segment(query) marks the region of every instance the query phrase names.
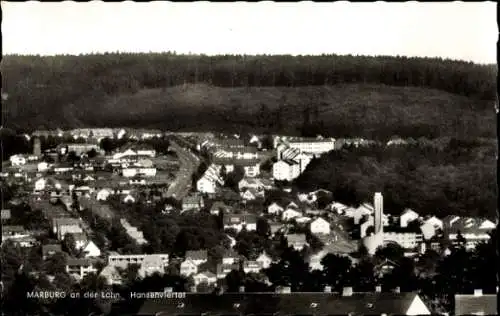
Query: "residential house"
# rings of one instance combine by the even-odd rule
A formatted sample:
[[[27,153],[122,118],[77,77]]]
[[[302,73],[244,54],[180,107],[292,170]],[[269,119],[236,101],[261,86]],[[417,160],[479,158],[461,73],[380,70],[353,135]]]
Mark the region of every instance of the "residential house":
[[[68,258],[66,264],[66,272],[71,275],[75,276],[77,279],[81,280],[86,276],[91,273],[95,273],[99,270],[94,266],[96,262],[88,258]]]
[[[93,241],[88,241],[86,245],[84,245],[81,249],[81,253],[84,254],[84,257],[89,258],[101,257],[101,251]]]
[[[24,237],[14,238],[16,239],[11,239],[14,243],[16,245],[22,248],[30,248],[35,246],[39,244],[39,242],[32,236],[22,236]]]
[[[235,229],[239,233],[244,227],[248,231],[255,231],[257,228],[257,217],[252,214],[229,214],[223,217],[223,221],[224,229]]]
[[[278,204],[275,202],[274,202],[268,206],[268,214],[279,215],[284,211],[283,207],[282,207]]]
[[[53,218],[52,223],[52,227],[53,233],[57,236],[58,240],[64,240],[66,234],[69,233],[83,233],[82,224],[80,220],[73,218],[67,218],[63,217],[65,218]]]
[[[498,294],[483,294],[483,291],[479,289],[475,289],[474,294],[455,294],[455,315],[459,316],[468,315],[498,315]]]
[[[250,201],[254,200],[258,198],[264,198],[265,194],[265,192],[261,190],[261,191],[252,188],[248,188],[241,192],[240,194],[241,198],[246,201]]]
[[[111,194],[112,194],[112,190],[107,188],[104,188],[98,191],[96,196],[96,200],[101,201],[106,201]]]
[[[300,175],[300,163],[293,160],[281,160],[273,164],[273,176],[274,180],[283,181],[292,181]]]
[[[1,209],[1,220],[3,221],[10,220],[11,218],[11,210],[9,209]]]
[[[433,226],[436,230],[438,229],[442,230],[444,226],[444,225],[443,221],[435,216],[431,216],[424,219],[424,223],[428,223]]]
[[[320,272],[324,268],[321,262],[322,260],[329,252],[325,250],[322,250],[318,252],[309,256],[308,261],[307,259],[310,269],[313,270],[320,270]]]
[[[292,201],[293,202],[291,202],[285,207],[288,208],[298,209],[298,205]]]
[[[328,207],[330,210],[335,212],[340,215],[340,214],[344,214],[344,209],[345,211],[348,207],[345,205],[341,203],[337,202],[332,202]]]
[[[218,264],[216,268],[217,272],[217,278],[219,279],[223,279],[232,271],[236,271],[240,269],[239,264],[224,264],[220,263],[222,264]]]
[[[125,177],[134,177],[138,176],[149,177],[155,177],[157,172],[157,168],[147,168],[141,167],[143,168],[126,168],[122,169],[122,175]]]
[[[80,251],[80,250],[86,246],[89,241],[87,236],[84,232],[80,232],[78,233],[70,233],[71,237],[72,235],[72,240],[74,241],[74,245],[72,245],[75,249]]]
[[[429,240],[433,238],[436,234],[437,230],[436,226],[429,222],[424,222],[421,226],[420,224],[420,229],[423,237],[425,240]]]
[[[239,259],[239,255],[233,250],[229,250],[223,255],[222,260],[222,264],[227,265],[232,265],[238,263]]]
[[[324,219],[320,217],[313,221],[310,225],[310,229],[311,233],[316,234],[328,235],[331,232],[330,227],[330,223]]]
[[[35,181],[35,189],[34,187],[35,192],[43,191],[45,189],[47,182],[44,178],[41,178]]]
[[[405,209],[400,216],[400,227],[402,227],[403,228],[408,226],[408,223],[412,222],[418,219],[419,218],[419,214],[414,211],[410,209]]]
[[[45,244],[47,245],[42,245],[42,259],[45,260],[49,257],[59,252],[62,252],[62,248],[60,244]]]
[[[121,285],[122,283],[122,276],[119,270],[119,267],[114,266],[110,265],[106,265],[101,271],[99,275],[99,276],[103,277],[107,284],[110,285]]]
[[[285,221],[289,221],[295,218],[301,217],[303,215],[302,212],[299,211],[292,208],[289,208],[282,212],[282,220]]]
[[[264,184],[259,180],[261,179],[249,178],[244,178],[238,183],[238,187],[239,191],[243,191],[245,189],[251,188],[259,191],[263,191],[265,189]]]
[[[144,236],[142,231],[139,230],[135,227],[130,224],[126,219],[122,218],[121,217],[120,222],[122,226],[126,231],[126,232],[131,238],[135,240],[136,243],[140,245],[147,244],[147,240],[145,240]]]
[[[150,254],[144,256],[142,262],[140,263],[140,267],[138,271],[138,275],[142,278],[144,278],[153,274],[158,273],[161,275],[164,274],[165,269],[168,265],[168,254]]]
[[[243,263],[243,271],[246,273],[259,273],[263,268],[261,263],[257,261],[247,260],[246,259]]]
[[[304,234],[287,234],[286,237],[288,244],[288,246],[294,248],[294,249],[299,251],[303,249],[306,246],[308,246],[308,244],[306,240],[306,235]]]
[[[212,285],[217,283],[217,275],[209,271],[205,271],[196,274],[193,276],[194,284],[197,286],[201,284],[205,284]]]
[[[207,169],[200,179],[197,182],[197,191],[212,194],[216,193],[216,189],[218,185],[224,185],[224,181],[220,175],[221,169],[220,165],[211,164]]]
[[[185,276],[187,277],[192,275],[198,273],[198,266],[193,260],[189,259],[185,259],[180,265],[180,275]]]
[[[20,155],[14,155],[9,158],[9,159],[12,166],[21,166],[26,164],[26,158],[24,156]]]
[[[134,203],[136,202],[136,198],[131,194],[127,194],[123,199],[123,203]]]
[[[312,218],[306,216],[303,216],[295,218],[295,222],[298,224],[303,225],[308,223],[312,221]]]
[[[474,249],[478,243],[487,242],[491,237],[489,233],[492,230],[488,228],[481,228],[481,226],[484,222],[483,220],[472,218],[458,218],[457,220],[453,221],[451,225],[445,222],[444,228],[444,232],[452,243],[458,242],[458,236],[461,235],[465,238],[466,244],[465,245],[466,249]]]
[[[198,194],[194,194],[184,198],[182,202],[182,211],[194,210],[198,211],[204,207],[204,201],[202,196]]]
[[[48,170],[49,166],[50,165],[46,162],[41,162],[37,164],[37,168],[38,172],[44,172]]]
[[[185,252],[185,259],[188,260],[188,259],[193,261],[196,265],[199,265],[203,263],[207,262],[208,258],[208,254],[207,250],[190,250]]]
[[[368,203],[364,203],[358,207],[354,209],[355,208],[348,208],[344,210],[344,215],[353,219],[354,220],[354,224],[358,225],[360,223],[361,219],[368,215],[373,215],[374,211],[374,209],[372,205]]]
[[[265,252],[262,252],[255,261],[259,263],[263,269],[265,269],[269,268],[273,261],[271,257]]]
[[[220,215],[218,214],[222,211],[224,214],[229,213],[233,210],[232,209],[231,207],[226,205],[223,201],[215,201],[212,205],[210,209],[210,213],[213,215]]]

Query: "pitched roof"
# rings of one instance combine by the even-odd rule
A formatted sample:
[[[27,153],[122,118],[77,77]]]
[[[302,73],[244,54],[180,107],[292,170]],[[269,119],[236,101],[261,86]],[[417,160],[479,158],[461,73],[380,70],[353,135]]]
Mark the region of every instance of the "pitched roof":
[[[346,315],[351,313],[359,315],[392,314],[401,315],[406,313],[417,295],[416,293],[356,293],[348,297],[343,297],[336,293],[298,293],[280,294],[272,293],[258,294],[246,293],[242,294],[232,293],[226,293],[219,295],[208,293],[186,293],[186,297],[182,299],[152,299],[145,302],[137,315],[154,315],[161,312],[169,315],[182,314],[200,314],[204,313],[233,315],[234,314],[273,314],[279,312],[280,315],[297,314],[307,315],[311,314],[328,315],[333,313]]]
[[[197,251],[191,250],[187,250],[185,256],[186,259],[197,260],[205,260],[208,258],[208,254],[207,250],[195,250]]]
[[[481,296],[459,294],[455,296],[455,315],[469,315],[482,313],[484,315],[494,315],[498,314],[497,307],[497,295],[493,294],[487,295],[479,295]]]

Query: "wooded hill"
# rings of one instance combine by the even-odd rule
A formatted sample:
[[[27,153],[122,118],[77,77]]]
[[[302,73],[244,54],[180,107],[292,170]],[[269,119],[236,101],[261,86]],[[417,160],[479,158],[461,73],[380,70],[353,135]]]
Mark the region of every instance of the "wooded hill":
[[[116,54],[42,57],[38,56],[5,56],[1,63],[3,92],[4,126],[20,130],[47,128],[67,128],[87,126],[136,126],[160,128],[168,130],[191,129],[214,129],[232,131],[236,128],[261,131],[283,131],[298,133],[347,134],[351,136],[387,137],[399,130],[408,135],[429,137],[454,136],[467,125],[467,136],[494,136],[494,104],[496,89],[496,66],[447,60],[380,56],[376,57],[327,55],[321,56],[206,56],[165,54]]]

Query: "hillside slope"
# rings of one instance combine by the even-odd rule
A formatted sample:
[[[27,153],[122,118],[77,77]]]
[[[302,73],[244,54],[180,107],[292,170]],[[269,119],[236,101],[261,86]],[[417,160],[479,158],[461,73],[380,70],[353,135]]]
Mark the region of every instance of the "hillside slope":
[[[190,84],[181,86],[158,89],[143,89],[134,94],[121,94],[117,96],[83,100],[67,108],[64,117],[74,125],[105,126],[148,126],[171,130],[203,130],[207,129],[225,131],[276,131],[298,132],[304,123],[304,115],[309,116],[312,129],[320,127],[318,131],[335,136],[357,136],[377,138],[385,138],[394,135],[417,137],[423,136],[430,137],[450,136],[457,137],[493,137],[495,133],[495,117],[492,103],[487,101],[479,101],[437,90],[412,87],[395,87],[379,85],[355,84],[293,88],[287,87],[273,87],[223,88],[200,84]],[[40,121],[50,122],[51,113],[38,113]],[[311,105],[311,113],[304,114],[304,105]]]
[[[494,111],[486,112],[486,108],[493,109],[493,105],[479,100],[495,101],[497,65],[478,65],[471,63],[433,58],[380,57],[327,55],[321,56],[216,56],[164,54],[146,54],[115,54],[72,56],[4,56],[0,66],[2,73],[2,105],[4,126],[22,130],[59,127],[66,128],[89,125],[136,125],[174,129],[185,128],[218,128],[230,131],[236,126],[254,129],[296,130],[295,124],[289,125],[290,118],[301,123],[301,132],[360,135],[393,134],[394,127],[402,127],[397,133],[417,135],[437,136],[461,133],[471,135],[493,135],[489,125],[494,115]],[[257,117],[249,116],[246,111],[257,111]],[[465,121],[460,128],[458,121],[463,114]],[[379,84],[397,88],[379,89]],[[442,117],[444,128],[437,119]],[[323,116],[323,110],[332,112]],[[274,109],[281,105],[280,112]]]

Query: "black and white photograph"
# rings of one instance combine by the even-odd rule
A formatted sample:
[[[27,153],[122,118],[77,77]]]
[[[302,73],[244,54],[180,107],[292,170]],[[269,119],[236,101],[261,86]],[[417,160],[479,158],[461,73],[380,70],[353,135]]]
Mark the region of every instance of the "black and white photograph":
[[[497,48],[499,37],[496,2],[254,2],[74,2],[2,1],[1,120],[1,316],[225,316],[498,315],[498,234]]]

